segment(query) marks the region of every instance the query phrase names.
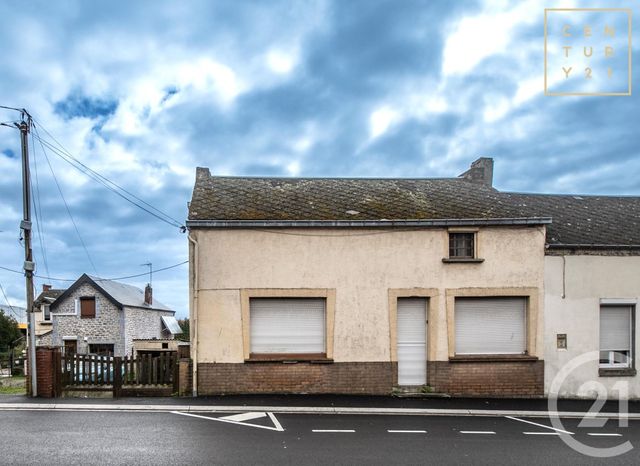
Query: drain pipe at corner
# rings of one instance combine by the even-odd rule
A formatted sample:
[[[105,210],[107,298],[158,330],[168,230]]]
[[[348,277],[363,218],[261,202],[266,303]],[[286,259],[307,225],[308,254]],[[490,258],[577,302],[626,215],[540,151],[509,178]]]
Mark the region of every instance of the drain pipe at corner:
[[[198,361],[197,357],[198,353],[198,327],[197,323],[199,283],[198,276],[198,243],[189,232],[188,237],[189,242],[193,244],[192,254],[190,253],[190,258],[194,257],[190,264],[192,268],[190,275],[192,282],[192,292],[190,320],[191,342],[192,376],[192,397],[198,397]]]

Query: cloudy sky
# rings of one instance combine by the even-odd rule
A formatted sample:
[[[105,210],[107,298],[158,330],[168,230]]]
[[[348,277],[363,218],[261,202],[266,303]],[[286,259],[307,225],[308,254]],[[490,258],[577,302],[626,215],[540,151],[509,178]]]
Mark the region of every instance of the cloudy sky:
[[[640,195],[640,108],[636,96],[544,96],[544,7],[603,7],[603,1],[391,1],[353,0],[321,1],[65,1],[1,0],[0,5],[0,105],[25,108],[36,118],[40,138],[54,146],[54,139],[82,163],[183,223],[197,166],[206,166],[218,175],[410,177],[458,176],[478,156],[492,156],[496,162],[494,186],[511,191],[627,195]],[[145,273],[148,261],[158,270],[187,260],[187,238],[179,229],[146,214],[80,172],[34,138],[32,152],[33,191],[40,222],[33,242],[39,277],[75,279],[85,272],[109,278]],[[0,125],[0,266],[18,271],[22,266],[22,247],[19,239],[22,211],[19,132]],[[188,312],[187,265],[154,274],[154,296],[186,316]],[[24,305],[24,277],[0,268],[0,281],[11,304]],[[633,1],[606,1],[606,7],[636,8]],[[0,123],[19,119],[16,112],[0,109]],[[37,277],[36,287],[46,283],[65,288],[70,283]],[[144,287],[145,276],[122,281]],[[548,84],[560,82],[556,64]],[[633,51],[633,62],[640,63],[637,46]],[[602,43],[596,43],[594,54],[602,54]],[[558,41],[548,49],[558,53]],[[627,32],[618,27],[618,38]]]

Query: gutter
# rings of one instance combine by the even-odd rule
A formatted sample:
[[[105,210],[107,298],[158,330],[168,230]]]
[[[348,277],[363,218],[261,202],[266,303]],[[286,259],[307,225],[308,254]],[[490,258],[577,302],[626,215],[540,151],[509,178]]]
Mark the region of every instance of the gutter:
[[[640,244],[635,245],[633,244],[629,245],[615,244],[571,244],[556,243],[552,244],[548,244],[547,247],[550,249],[587,249],[610,250],[629,250],[640,249]]]
[[[520,225],[536,225],[551,224],[552,220],[550,217],[527,217],[523,218],[500,218],[478,219],[437,219],[385,220],[188,220],[186,224],[188,228],[360,228],[381,227],[385,228],[392,227],[437,227],[460,226],[497,226]]]

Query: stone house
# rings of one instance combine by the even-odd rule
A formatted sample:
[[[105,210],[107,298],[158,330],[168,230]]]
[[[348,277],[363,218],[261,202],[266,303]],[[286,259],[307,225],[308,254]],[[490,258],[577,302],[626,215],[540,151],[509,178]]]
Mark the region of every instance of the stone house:
[[[133,339],[172,339],[176,331],[175,312],[153,298],[151,287],[147,286],[145,291],[133,286],[84,274],[67,289],[58,294],[48,305],[47,316],[51,330],[37,338],[37,344],[60,346],[66,350],[79,353],[106,354],[116,356],[133,355]],[[43,303],[47,302],[46,296],[53,290],[45,290],[36,301],[41,308],[34,308],[34,312],[41,312],[44,319]]]
[[[428,389],[458,396],[545,396],[563,366],[586,351],[595,351],[596,359],[568,376],[559,396],[586,396],[577,389],[588,381],[601,382],[609,389],[621,380],[631,383],[630,397],[640,397],[634,362],[638,339],[636,308],[640,290],[640,198],[539,195],[501,192],[492,187],[493,160],[481,157],[460,177],[433,179],[358,179],[213,177],[207,168],[198,168],[189,212],[191,352],[195,393],[202,395],[224,393],[353,393],[386,394],[395,389]]]

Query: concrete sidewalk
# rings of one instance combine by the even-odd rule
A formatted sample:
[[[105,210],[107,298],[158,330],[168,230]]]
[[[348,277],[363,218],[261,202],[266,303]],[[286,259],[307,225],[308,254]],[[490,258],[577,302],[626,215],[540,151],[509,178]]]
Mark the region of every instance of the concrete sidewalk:
[[[374,396],[302,395],[257,395],[180,398],[173,397],[161,398],[81,399],[76,398],[48,399],[0,395],[0,410],[50,410],[163,412],[172,411],[220,413],[262,411],[277,413],[318,414],[368,414],[391,415],[460,416],[502,416],[549,417],[549,407],[546,399],[523,399],[405,398]],[[593,404],[593,400],[559,400],[557,411],[561,417],[584,417]],[[617,401],[608,401],[594,417],[618,417],[619,406]],[[628,403],[628,419],[640,420],[640,402],[632,401]]]

